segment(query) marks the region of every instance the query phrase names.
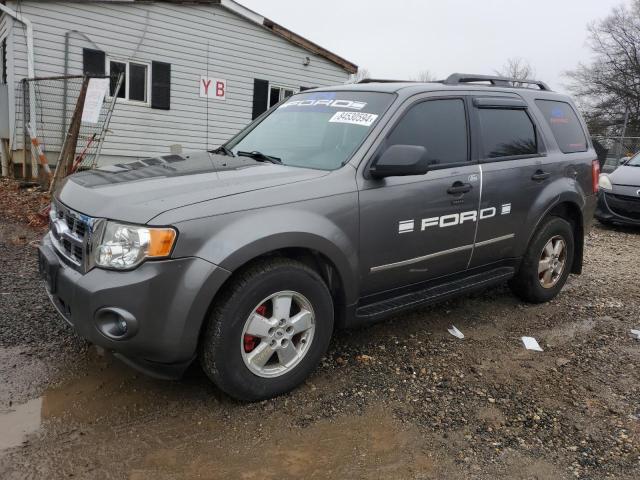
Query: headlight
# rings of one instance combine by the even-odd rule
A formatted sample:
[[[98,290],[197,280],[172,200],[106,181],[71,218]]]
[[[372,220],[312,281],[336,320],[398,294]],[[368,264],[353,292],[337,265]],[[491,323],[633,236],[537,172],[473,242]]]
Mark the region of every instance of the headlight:
[[[608,175],[604,174],[601,174],[599,178],[599,187],[604,190],[611,190],[613,189],[611,181]]]
[[[95,262],[98,267],[117,269],[130,269],[137,266],[147,259],[165,258],[170,255],[177,235],[175,230],[171,228],[151,228],[107,222],[102,239],[95,251]]]

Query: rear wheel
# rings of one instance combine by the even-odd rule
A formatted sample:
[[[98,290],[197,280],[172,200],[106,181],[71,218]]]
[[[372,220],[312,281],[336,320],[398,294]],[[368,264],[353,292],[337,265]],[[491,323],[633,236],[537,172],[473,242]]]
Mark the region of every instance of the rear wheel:
[[[525,301],[533,303],[541,303],[549,301],[557,296],[563,287],[570,273],[574,257],[574,234],[571,224],[563,218],[555,217],[549,217],[538,229],[524,257],[519,271],[510,284],[513,292]]]
[[[331,296],[322,278],[313,270],[301,263],[287,259],[273,259],[256,265],[239,275],[216,304],[209,319],[201,344],[200,361],[206,373],[223,391],[240,400],[255,401],[277,396],[298,386],[316,367],[328,347],[333,328],[333,305]]]

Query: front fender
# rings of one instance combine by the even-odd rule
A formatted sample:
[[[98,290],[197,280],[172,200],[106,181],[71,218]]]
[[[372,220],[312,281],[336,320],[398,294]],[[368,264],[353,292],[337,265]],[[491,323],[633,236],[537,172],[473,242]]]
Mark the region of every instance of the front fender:
[[[337,204],[335,197],[313,201],[313,205],[296,204],[289,206],[280,206],[254,210],[189,221],[176,225],[180,233],[174,256],[197,256],[232,272],[254,259],[271,252],[287,248],[302,248],[319,252],[332,262],[341,278],[347,304],[356,302],[358,293],[358,253],[357,249],[358,227],[357,201],[355,197]],[[317,212],[332,212],[329,216]]]

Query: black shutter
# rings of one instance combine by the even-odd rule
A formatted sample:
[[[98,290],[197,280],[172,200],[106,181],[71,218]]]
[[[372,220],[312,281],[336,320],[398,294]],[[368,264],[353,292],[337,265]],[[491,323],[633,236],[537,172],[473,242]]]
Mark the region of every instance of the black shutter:
[[[151,104],[152,108],[157,109],[170,110],[171,84],[171,64],[153,61],[152,64],[152,81]]]
[[[97,50],[84,48],[83,51],[83,72],[85,75],[104,76],[105,74],[106,60],[106,56],[104,51]]]
[[[255,79],[254,80],[253,112],[252,119],[255,119],[257,118],[268,109],[269,82],[265,80]]]

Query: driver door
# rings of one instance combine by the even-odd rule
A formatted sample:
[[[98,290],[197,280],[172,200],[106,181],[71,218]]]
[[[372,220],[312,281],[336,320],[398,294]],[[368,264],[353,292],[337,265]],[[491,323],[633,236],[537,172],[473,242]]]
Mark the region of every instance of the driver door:
[[[395,118],[400,117],[377,150],[376,157],[392,145],[418,145],[426,147],[431,167],[427,174],[378,179],[362,178],[360,186],[360,239],[362,292],[364,296],[391,290],[466,270],[472,254],[480,196],[480,172],[478,164],[471,162],[467,103],[463,97],[429,97],[409,106]]]

